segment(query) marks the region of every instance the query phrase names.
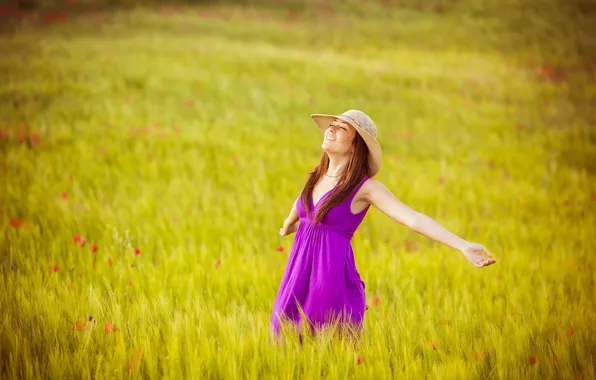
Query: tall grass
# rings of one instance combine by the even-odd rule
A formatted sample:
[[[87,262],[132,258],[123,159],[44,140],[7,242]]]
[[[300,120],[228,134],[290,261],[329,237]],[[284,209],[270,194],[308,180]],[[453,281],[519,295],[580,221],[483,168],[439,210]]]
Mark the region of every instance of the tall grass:
[[[595,19],[590,3],[491,1],[317,2],[313,1],[148,5],[45,2],[26,12],[2,7],[0,43],[0,270],[0,362],[2,378],[347,378],[595,378],[594,257],[596,225],[595,40],[589,31]],[[372,208],[352,240],[357,266],[366,286],[368,304],[362,341],[357,347],[326,335],[299,342],[295,337],[279,347],[269,340],[271,308],[294,237],[279,237],[278,230],[320,154],[321,136],[308,114],[342,112],[353,107],[367,112],[376,122],[385,157],[378,178],[401,200],[466,239],[486,245],[498,262],[482,270],[471,266],[459,253],[408,230]]]

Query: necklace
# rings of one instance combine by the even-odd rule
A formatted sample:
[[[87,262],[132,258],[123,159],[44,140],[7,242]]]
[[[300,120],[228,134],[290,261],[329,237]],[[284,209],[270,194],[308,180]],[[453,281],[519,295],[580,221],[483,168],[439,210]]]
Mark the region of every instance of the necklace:
[[[325,175],[331,178],[337,178],[341,176],[337,175],[339,176],[333,176],[326,174]]]

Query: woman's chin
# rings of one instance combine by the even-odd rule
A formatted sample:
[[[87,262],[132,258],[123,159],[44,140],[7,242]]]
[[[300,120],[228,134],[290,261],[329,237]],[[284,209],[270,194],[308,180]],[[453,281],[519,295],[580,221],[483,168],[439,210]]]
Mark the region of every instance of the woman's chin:
[[[323,150],[328,151],[333,149],[331,144],[326,140],[322,143],[321,147]]]

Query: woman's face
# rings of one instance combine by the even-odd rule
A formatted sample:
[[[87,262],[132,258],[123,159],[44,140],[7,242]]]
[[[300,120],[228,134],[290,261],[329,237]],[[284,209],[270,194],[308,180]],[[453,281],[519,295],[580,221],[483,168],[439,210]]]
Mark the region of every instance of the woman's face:
[[[325,152],[337,154],[347,154],[351,153],[353,149],[352,144],[356,131],[349,123],[339,119],[334,119],[324,133],[324,142],[323,140],[322,148]]]

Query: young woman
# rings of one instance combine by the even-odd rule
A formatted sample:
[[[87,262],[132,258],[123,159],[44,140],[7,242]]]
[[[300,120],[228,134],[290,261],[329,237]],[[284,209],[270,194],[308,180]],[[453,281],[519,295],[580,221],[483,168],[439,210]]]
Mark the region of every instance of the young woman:
[[[380,182],[372,178],[380,170],[382,151],[376,139],[377,132],[375,124],[369,116],[359,110],[350,110],[338,116],[333,115],[315,114],[311,116],[324,135],[320,163],[309,175],[307,182],[279,231],[281,236],[297,232],[274,304],[271,322],[272,329],[276,336],[280,336],[280,326],[284,320],[301,327],[305,319],[313,333],[330,324],[348,327],[349,334],[355,333],[360,337],[365,309],[365,286],[355,265],[351,239],[372,204],[389,217],[415,231],[461,252],[472,265],[480,268],[496,263],[490,252],[480,244],[468,242],[450,232],[431,218],[412,209],[400,201]]]

